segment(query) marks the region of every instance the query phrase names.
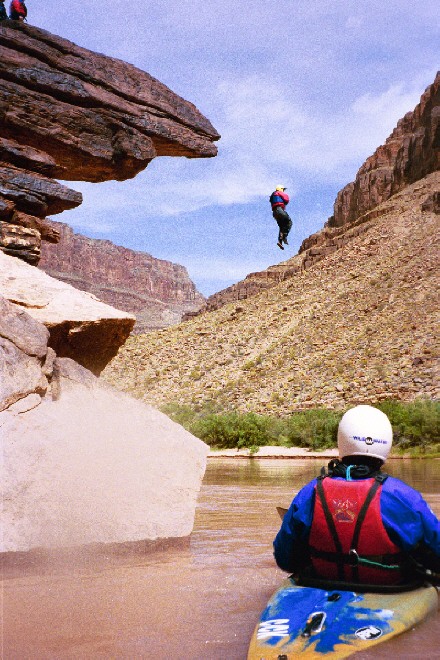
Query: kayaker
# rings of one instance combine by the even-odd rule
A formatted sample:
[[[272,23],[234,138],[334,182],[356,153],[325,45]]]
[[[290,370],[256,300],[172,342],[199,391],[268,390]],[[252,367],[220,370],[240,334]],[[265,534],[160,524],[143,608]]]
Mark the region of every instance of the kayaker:
[[[398,479],[380,472],[392,447],[393,431],[388,417],[378,409],[367,405],[359,405],[344,413],[338,428],[338,446],[340,459],[332,460],[317,479],[313,480],[299,491],[283,519],[282,525],[274,541],[274,556],[279,567],[299,577],[300,583],[307,584],[307,580],[320,579],[358,584],[385,585],[405,584],[415,579],[420,572],[427,569],[436,574],[440,573],[440,523],[419,492]]]

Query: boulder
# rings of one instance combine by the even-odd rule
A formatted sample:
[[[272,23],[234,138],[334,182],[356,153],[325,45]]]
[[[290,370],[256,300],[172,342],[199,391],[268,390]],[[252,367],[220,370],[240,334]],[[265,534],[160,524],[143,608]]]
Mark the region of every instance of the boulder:
[[[21,261],[0,252],[0,294],[19,308],[25,309],[33,318],[46,326],[49,331],[48,345],[54,349],[58,356],[71,358],[97,375],[115,355],[130,333],[135,322],[133,315],[117,310],[101,302],[91,294],[80,291],[65,283],[50,277],[45,273]]]
[[[188,536],[192,530],[197,496],[206,466],[207,446],[164,415],[143,403],[103,385],[92,373],[69,358],[59,358],[47,344],[49,334],[46,328],[22,309],[0,297],[0,434],[2,457],[0,468],[2,515],[0,549],[2,553],[102,543],[108,544],[178,539]]]

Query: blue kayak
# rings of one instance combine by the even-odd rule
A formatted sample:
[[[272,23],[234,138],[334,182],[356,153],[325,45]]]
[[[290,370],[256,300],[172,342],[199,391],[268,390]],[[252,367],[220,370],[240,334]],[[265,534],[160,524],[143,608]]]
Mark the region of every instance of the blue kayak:
[[[411,628],[438,609],[438,593],[435,587],[428,585],[400,593],[360,593],[353,591],[298,586],[292,578],[287,578],[272,596],[257,625],[250,643],[248,660],[290,660],[297,657],[316,658],[326,657],[343,658],[387,640]]]

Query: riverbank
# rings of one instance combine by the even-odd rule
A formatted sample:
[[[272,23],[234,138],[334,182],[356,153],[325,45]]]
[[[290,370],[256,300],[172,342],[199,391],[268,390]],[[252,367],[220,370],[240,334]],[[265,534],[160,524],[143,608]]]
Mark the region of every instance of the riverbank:
[[[305,459],[309,458],[314,459],[319,458],[328,460],[338,457],[338,449],[328,449],[320,451],[311,451],[306,448],[296,447],[266,446],[258,447],[258,452],[252,452],[250,448],[238,449],[211,449],[207,455],[208,459],[228,458],[249,459],[247,458],[268,459]],[[407,453],[403,454],[393,454],[389,456],[387,460],[416,458],[414,459],[439,459],[440,457],[436,454],[414,454]]]
[[[258,452],[251,452],[250,448],[236,449],[212,449],[208,454],[208,458],[271,458],[278,459],[287,458],[291,459],[316,458],[320,458],[329,459],[338,457],[338,449],[329,449],[321,451],[311,451],[306,448],[296,447],[266,446],[258,447]]]

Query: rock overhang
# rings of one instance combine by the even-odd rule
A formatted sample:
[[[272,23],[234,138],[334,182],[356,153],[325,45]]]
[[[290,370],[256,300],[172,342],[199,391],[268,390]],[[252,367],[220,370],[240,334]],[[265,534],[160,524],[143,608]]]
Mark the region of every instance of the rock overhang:
[[[221,137],[206,117],[191,103],[183,99],[149,74],[128,63],[80,47],[67,40],[30,25],[11,21],[0,25],[0,200],[2,204],[0,221],[26,227],[25,218],[15,224],[13,216],[16,211],[43,219],[49,214],[55,214],[82,204],[82,195],[53,180],[98,182],[132,178],[158,156],[183,156],[189,158],[208,158],[218,154],[214,143]],[[40,257],[38,241],[34,241],[28,250],[24,249],[25,237],[16,242],[6,226],[6,246],[0,236],[0,247],[34,265]],[[28,226],[35,230],[35,221],[29,220]]]

